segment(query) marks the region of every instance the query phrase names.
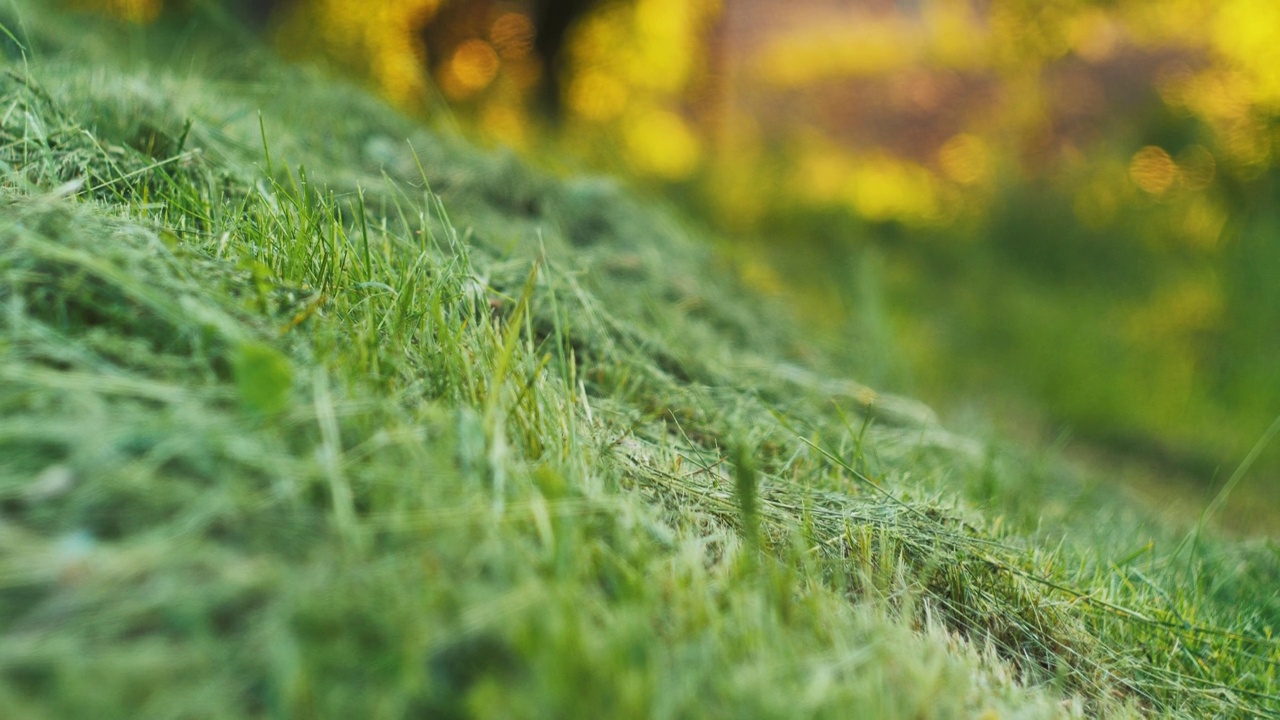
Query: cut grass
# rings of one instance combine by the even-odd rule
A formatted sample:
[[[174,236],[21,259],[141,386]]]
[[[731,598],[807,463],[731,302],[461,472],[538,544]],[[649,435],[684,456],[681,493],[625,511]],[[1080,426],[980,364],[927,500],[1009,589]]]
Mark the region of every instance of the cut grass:
[[[402,118],[359,91],[237,45],[238,61],[160,34],[135,37],[130,60],[118,54],[125,31],[14,4],[0,18],[24,47],[0,80],[0,520],[0,714],[9,717],[682,717],[1261,716],[1280,712],[1276,681],[1279,560],[1274,546],[1202,539],[1194,545],[1059,464],[946,432],[921,406],[858,386],[778,309],[746,293],[691,230],[603,178],[552,179],[503,154],[486,154]]]

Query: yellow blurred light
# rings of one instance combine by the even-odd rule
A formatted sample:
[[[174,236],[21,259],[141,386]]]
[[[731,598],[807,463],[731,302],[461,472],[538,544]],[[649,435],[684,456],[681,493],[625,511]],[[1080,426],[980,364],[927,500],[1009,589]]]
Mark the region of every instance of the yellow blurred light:
[[[572,118],[598,124],[617,139],[624,159],[636,173],[671,180],[686,179],[701,167],[704,148],[695,128],[672,108],[684,107],[707,66],[707,28],[719,9],[720,0],[633,0],[629,2],[606,2],[585,16],[569,35],[566,50],[568,72],[564,84],[564,104]]]
[[[635,39],[630,29],[628,9],[623,4],[609,3],[583,18],[569,38],[568,52],[573,60],[573,65],[591,67],[606,60],[628,46]]]
[[[491,26],[489,36],[499,55],[505,59],[518,59],[526,57],[532,52],[534,44],[535,30],[532,20],[527,15],[517,12],[507,12],[500,15]]]
[[[1244,75],[1235,71],[1216,69],[1209,69],[1186,80],[1181,90],[1181,100],[1194,112],[1212,119],[1221,119],[1232,120],[1244,117],[1250,112],[1251,104],[1250,96],[1251,92],[1250,83]]]
[[[1203,190],[1213,183],[1216,173],[1216,161],[1212,153],[1201,145],[1193,144],[1178,154],[1177,163],[1184,187],[1193,191]]]
[[[1205,250],[1213,250],[1219,246],[1228,217],[1226,210],[1208,198],[1199,195],[1188,205],[1181,227],[1182,235],[1189,245]]]
[[[972,185],[988,180],[991,174],[990,152],[985,142],[972,134],[962,133],[953,137],[942,146],[938,153],[939,166],[947,177],[963,185]]]
[[[683,118],[670,111],[655,109],[628,119],[624,128],[625,149],[628,160],[638,171],[669,180],[677,180],[687,178],[697,169],[701,155],[700,142]]]
[[[386,98],[398,105],[407,106],[423,97],[425,89],[425,79],[422,60],[419,53],[411,40],[404,37],[399,43],[387,42],[382,51],[370,56],[370,70],[374,80]]]
[[[800,197],[807,201],[820,203],[838,200],[846,186],[851,171],[849,162],[842,152],[825,144],[818,144],[818,146],[807,150],[801,154],[794,171],[792,186]]]
[[[386,97],[404,106],[422,103],[425,97],[425,51],[418,33],[436,10],[440,0],[386,0],[374,3],[355,3],[348,0],[310,0],[306,2],[284,4],[272,17],[278,27],[275,38],[277,45],[286,56],[324,58],[375,83]]]
[[[922,168],[886,155],[862,159],[854,164],[846,189],[848,201],[859,215],[870,220],[879,221],[898,220],[912,225],[933,220],[937,214],[936,194],[932,176]]]
[[[1251,175],[1259,173],[1270,159],[1271,151],[1267,129],[1264,123],[1251,120],[1242,120],[1228,124],[1223,133],[1223,144],[1229,157]]]
[[[1229,0],[1220,4],[1219,12],[1210,31],[1217,51],[1233,61],[1235,65],[1251,77],[1255,99],[1274,105],[1280,105],[1280,41],[1280,4],[1272,0]]]
[[[756,73],[768,83],[786,87],[806,85],[827,78],[877,75],[906,66],[921,56],[923,38],[917,30],[901,19],[892,18],[884,20],[861,19],[857,24],[784,34],[771,41],[755,60]]]
[[[924,5],[922,12],[928,30],[930,55],[937,63],[954,70],[979,68],[987,64],[989,56],[989,33],[975,16],[973,6],[966,0],[933,0]]]
[[[1194,82],[1195,75],[1191,68],[1184,63],[1176,62],[1160,71],[1155,79],[1155,87],[1163,102],[1171,108],[1186,108],[1189,104],[1190,87]]]
[[[500,67],[500,59],[493,46],[484,40],[473,39],[462,42],[450,57],[444,70],[445,81],[441,87],[452,99],[463,99],[484,89],[492,83]]]
[[[719,2],[701,0],[635,0],[632,19],[633,40],[627,58],[629,78],[639,86],[663,93],[676,93],[686,87],[698,64],[701,53],[703,28],[718,10]]]
[[[1129,166],[1129,176],[1136,186],[1151,195],[1161,195],[1170,189],[1178,176],[1178,167],[1165,150],[1156,146],[1146,146],[1134,154]]]
[[[105,13],[129,22],[144,24],[154,21],[158,16],[163,4],[163,0],[81,0],[76,6]]]
[[[601,122],[613,119],[620,115],[626,106],[628,98],[628,89],[625,83],[612,75],[602,72],[589,70],[578,75],[569,84],[566,101],[571,110],[577,115],[587,120]]]
[[[1128,37],[1137,45],[1144,47],[1180,46],[1190,48],[1197,48],[1205,45],[1205,28],[1212,24],[1212,19],[1220,4],[1217,0],[1162,0],[1158,2],[1117,3],[1112,5],[1111,12],[1122,24]]]
[[[526,118],[516,109],[508,105],[500,104],[488,104],[482,112],[480,119],[480,125],[483,132],[487,137],[497,140],[510,147],[517,149],[522,149],[528,146],[528,130],[529,126]]]
[[[1068,39],[1074,52],[1085,60],[1094,63],[1101,63],[1113,57],[1122,39],[1122,30],[1109,13],[1101,9],[1095,8],[1080,14],[1070,22],[1067,29]]]
[[[1065,25],[1066,3],[1020,2],[1016,3],[992,3],[986,19],[992,36],[992,53],[1002,70],[1018,73],[1029,71],[1044,62],[1062,57],[1072,49]]]

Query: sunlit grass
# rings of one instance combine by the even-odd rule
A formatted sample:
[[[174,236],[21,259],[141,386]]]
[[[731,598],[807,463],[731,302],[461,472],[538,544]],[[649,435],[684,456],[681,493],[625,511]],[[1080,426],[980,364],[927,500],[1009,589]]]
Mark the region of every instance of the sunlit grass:
[[[927,407],[858,384],[840,358],[806,336],[781,309],[747,293],[700,237],[670,212],[636,201],[610,179],[558,179],[414,124],[354,88],[280,65],[260,50],[236,46],[236,60],[153,35],[120,59],[114,30],[51,17],[23,4],[0,15],[22,43],[0,81],[0,276],[0,715],[8,717],[787,717],[1224,716],[1275,713],[1279,561],[1272,545],[1236,545],[1162,525],[1090,478],[1071,475],[1050,451],[1036,458],[941,427]]]

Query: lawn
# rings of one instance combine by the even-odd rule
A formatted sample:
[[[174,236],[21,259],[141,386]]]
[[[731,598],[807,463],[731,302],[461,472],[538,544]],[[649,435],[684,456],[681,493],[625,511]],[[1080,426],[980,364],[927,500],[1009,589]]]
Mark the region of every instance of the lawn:
[[[468,717],[1251,717],[1279,715],[1280,550],[1273,542],[1223,540],[1202,524],[1167,522],[1098,476],[1072,468],[1053,447],[1022,448],[990,431],[945,427],[925,405],[862,385],[850,351],[818,340],[782,306],[751,291],[742,271],[699,227],[613,178],[551,172],[400,115],[362,90],[312,70],[284,65],[250,39],[210,25],[145,30],[52,13],[35,1],[0,5],[5,63],[0,85],[0,716],[17,718]]]

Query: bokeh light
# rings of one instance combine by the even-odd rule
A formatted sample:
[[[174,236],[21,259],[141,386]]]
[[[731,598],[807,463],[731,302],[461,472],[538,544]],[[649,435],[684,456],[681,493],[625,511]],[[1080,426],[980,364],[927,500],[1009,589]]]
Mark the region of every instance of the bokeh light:
[[[972,134],[962,133],[952,138],[939,150],[938,157],[939,166],[947,177],[963,185],[972,185],[989,180],[992,172],[990,152],[985,142]]]
[[[277,5],[269,23],[275,44],[289,57],[319,59],[368,82],[401,108],[425,115],[440,112],[442,98],[463,127],[483,140],[620,173],[639,182],[678,188],[677,200],[739,238],[768,238],[757,245],[804,243],[853,256],[878,243],[888,259],[891,292],[912,308],[890,318],[923,376],[945,391],[1006,362],[1064,416],[1184,443],[1196,436],[1225,458],[1280,400],[1280,375],[1274,372],[1280,328],[1280,215],[1273,187],[1280,186],[1280,4],[1271,0],[1117,0],[1113,2],[1014,0],[795,0],[604,0],[556,5],[532,0],[297,0]],[[65,0],[141,23],[160,17],[163,0]],[[995,310],[937,295],[951,284],[961,298],[977,297],[976,287],[1018,288]],[[571,5],[581,10],[549,51],[547,8],[565,12]],[[965,360],[979,368],[963,379],[925,367],[937,355]],[[775,292],[781,282],[744,260],[757,284]],[[1045,356],[1048,339],[1075,333],[1082,340]],[[964,264],[955,253],[962,248],[992,262]],[[932,303],[941,308],[931,318],[912,313]],[[1228,418],[1207,429],[1196,418]]]
[[[1178,177],[1178,166],[1164,149],[1153,146],[1146,146],[1134,154],[1129,166],[1129,176],[1139,188],[1151,195],[1161,195],[1170,189]]]
[[[490,43],[479,39],[470,39],[460,44],[453,52],[440,75],[442,89],[452,100],[464,99],[487,87],[497,75],[500,64],[498,53]]]

